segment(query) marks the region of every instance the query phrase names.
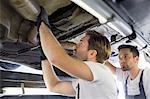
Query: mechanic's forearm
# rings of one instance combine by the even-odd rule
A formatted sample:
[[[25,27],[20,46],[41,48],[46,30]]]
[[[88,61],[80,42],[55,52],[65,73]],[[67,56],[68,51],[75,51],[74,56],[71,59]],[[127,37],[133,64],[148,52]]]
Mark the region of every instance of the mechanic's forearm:
[[[42,66],[43,78],[46,86],[49,90],[53,91],[53,88],[60,82],[55,73],[51,65],[48,60],[43,60],[41,66]]]
[[[72,82],[70,81],[66,81],[58,80],[60,79],[56,77],[58,76],[56,76],[54,71],[51,65],[48,60],[43,60],[42,63],[42,68],[44,81],[46,86],[50,91],[60,93],[65,95],[74,96],[75,96],[75,90],[73,89]]]
[[[54,62],[52,61],[56,61],[56,60],[64,58],[64,57],[66,54],[64,50],[61,46],[60,44],[55,37],[50,29],[42,22],[39,30],[40,32],[40,36],[42,47],[43,50],[49,61]],[[58,61],[60,62],[62,60]]]

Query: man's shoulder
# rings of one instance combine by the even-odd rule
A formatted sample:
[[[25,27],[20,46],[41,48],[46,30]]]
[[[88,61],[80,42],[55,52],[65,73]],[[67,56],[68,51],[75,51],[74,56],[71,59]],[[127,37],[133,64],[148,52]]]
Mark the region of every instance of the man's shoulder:
[[[84,61],[84,63],[88,65],[90,67],[95,67],[106,66],[104,64],[96,62],[90,61]]]
[[[95,64],[102,64],[102,63],[91,61],[84,61],[84,63]]]

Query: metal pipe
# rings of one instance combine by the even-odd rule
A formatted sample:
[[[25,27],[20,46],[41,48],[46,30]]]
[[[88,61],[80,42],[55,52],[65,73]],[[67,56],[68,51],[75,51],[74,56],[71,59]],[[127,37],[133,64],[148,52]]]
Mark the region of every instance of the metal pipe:
[[[38,5],[34,2],[30,0],[10,0],[10,5],[11,3],[12,7],[16,9],[18,13],[19,13],[25,18],[29,20],[36,21],[36,18],[40,12],[40,8],[39,5]]]

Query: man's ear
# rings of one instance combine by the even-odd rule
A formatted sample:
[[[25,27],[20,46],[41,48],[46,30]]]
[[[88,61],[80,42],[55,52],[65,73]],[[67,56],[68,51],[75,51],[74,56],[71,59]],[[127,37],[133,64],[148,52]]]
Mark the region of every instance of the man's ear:
[[[97,51],[95,50],[89,50],[88,55],[89,60],[90,59],[96,57],[97,53]]]
[[[137,56],[135,57],[136,61],[139,61],[139,57]]]

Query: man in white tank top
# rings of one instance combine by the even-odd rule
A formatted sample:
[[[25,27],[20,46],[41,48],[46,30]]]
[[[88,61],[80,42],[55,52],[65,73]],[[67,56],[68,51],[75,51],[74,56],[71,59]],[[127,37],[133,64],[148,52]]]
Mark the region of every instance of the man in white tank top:
[[[78,59],[73,58],[68,55],[61,46],[57,40],[54,36],[50,28],[51,27],[48,21],[48,17],[43,8],[41,11],[37,21],[38,25],[38,29],[40,36],[41,45],[44,53],[43,53],[41,58],[42,64],[43,75],[45,83],[48,89],[54,92],[60,93],[66,95],[76,96],[76,99],[117,99],[117,90],[114,78],[113,77],[110,70],[104,64],[103,66],[104,61],[108,59],[111,53],[111,47],[109,42],[107,38],[99,33],[95,31],[87,31],[85,37],[83,37],[77,45],[75,51],[75,55]],[[79,80],[71,81],[66,81],[58,79],[55,74],[53,70],[52,65],[53,65],[65,72],[77,78]]]

